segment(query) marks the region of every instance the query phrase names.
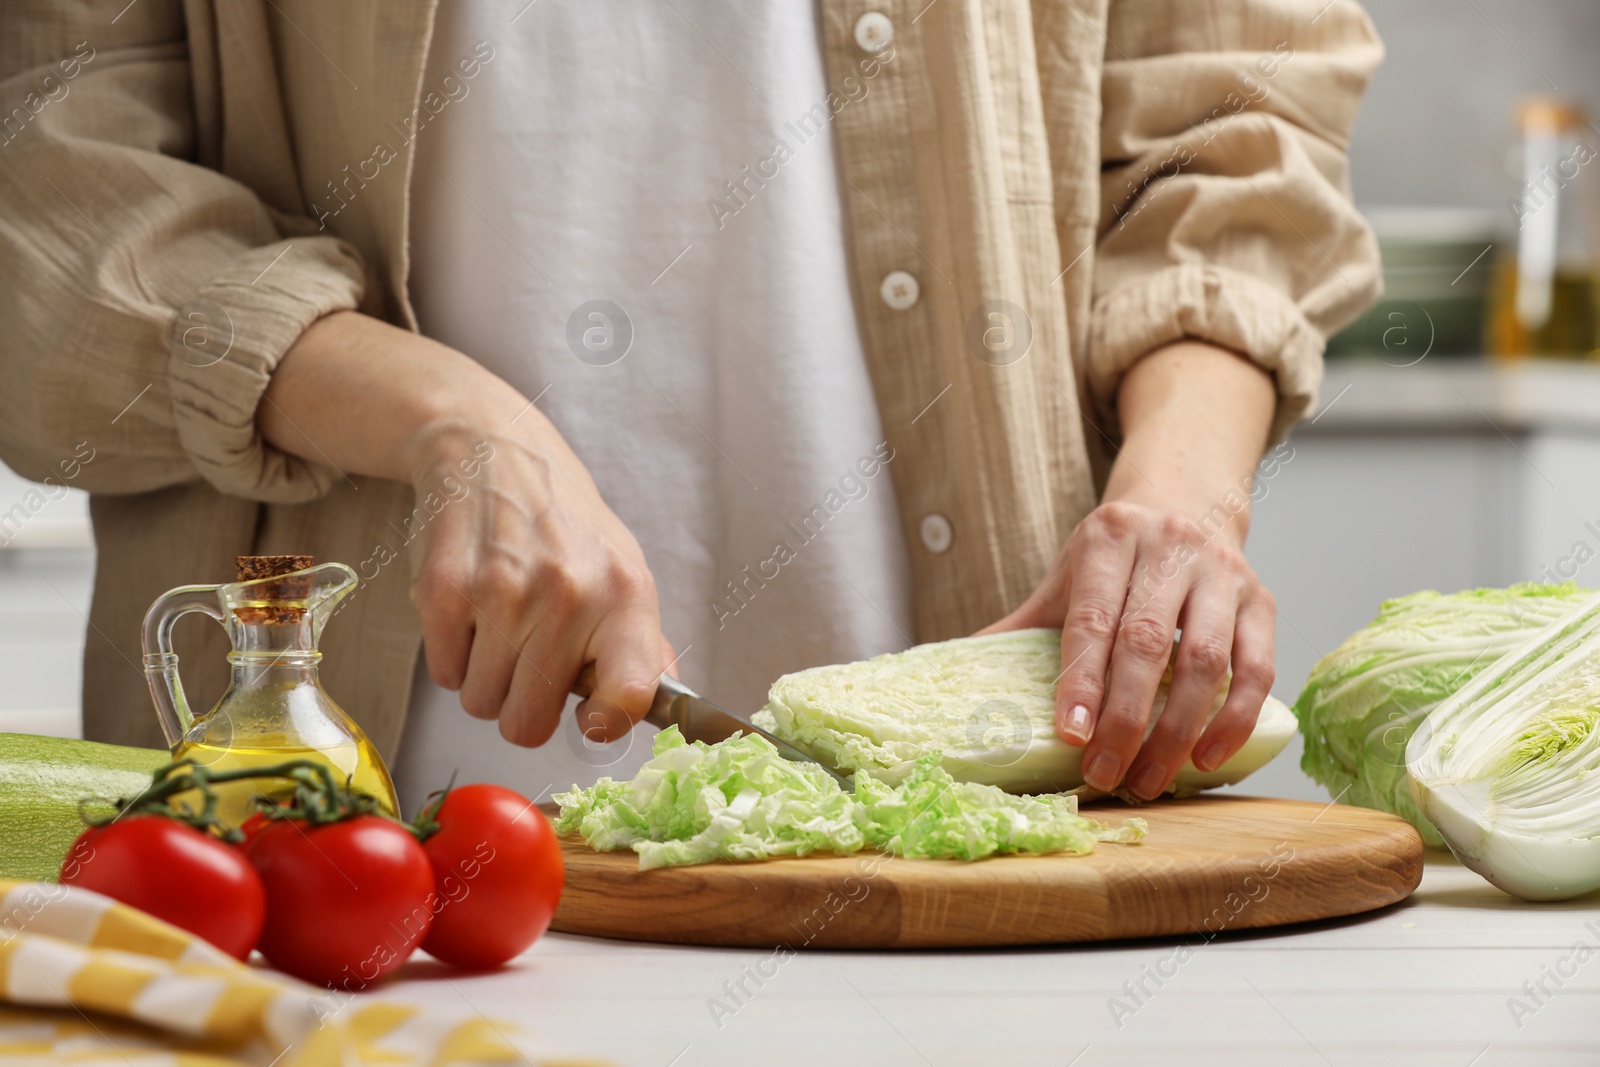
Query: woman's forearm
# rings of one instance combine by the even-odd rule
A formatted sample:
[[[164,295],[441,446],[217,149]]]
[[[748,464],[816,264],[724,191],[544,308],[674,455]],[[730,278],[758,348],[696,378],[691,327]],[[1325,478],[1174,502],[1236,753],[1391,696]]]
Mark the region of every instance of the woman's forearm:
[[[517,418],[526,401],[517,391],[459,351],[357,312],[337,312],[320,319],[307,329],[279,363],[258,409],[257,424],[264,438],[280,450],[351,473],[412,482],[424,458],[419,453],[430,438],[454,423],[469,431],[474,424],[484,431],[508,429],[513,419],[531,430],[544,422],[543,417]]]
[[[1210,515],[1213,530],[1219,520],[1235,544],[1242,544],[1249,524],[1250,481],[1265,446],[1275,412],[1276,390],[1271,374],[1233,352],[1198,341],[1180,341],[1150,353],[1128,370],[1117,399],[1124,441],[1109,478],[1104,499],[1177,509],[1200,522]],[[1242,506],[1232,508],[1242,495]]]
[[[466,713],[499,722],[501,734],[517,744],[540,745],[552,735],[574,680],[586,663],[596,665],[595,693],[579,708],[579,727],[595,741],[618,737],[646,713],[667,658],[653,580],[638,543],[601,498],[592,478],[553,425],[523,395],[461,352],[355,312],[339,312],[313,323],[280,362],[258,409],[258,425],[266,441],[290,453],[349,472],[409,482],[419,495],[443,484],[470,460],[478,472],[425,527],[411,594],[421,622],[428,669],[436,684],[459,690]]]

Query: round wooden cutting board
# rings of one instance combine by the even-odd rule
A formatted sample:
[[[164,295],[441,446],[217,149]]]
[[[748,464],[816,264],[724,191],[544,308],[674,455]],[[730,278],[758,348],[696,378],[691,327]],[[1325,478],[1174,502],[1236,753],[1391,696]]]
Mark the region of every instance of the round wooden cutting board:
[[[597,853],[575,836],[563,841],[567,883],[551,929],[563,932],[632,940],[746,947],[918,948],[1058,943],[1166,935],[1201,935],[1349,915],[1401,901],[1420,883],[1424,846],[1414,827],[1397,817],[1358,807],[1250,797],[1204,796],[1129,807],[1114,803],[1087,806],[1084,813],[1114,824],[1133,814],[1147,819],[1150,834],[1136,845],[1099,844],[1091,855],[1005,856],[975,862],[902,859],[874,852],[640,871],[633,852]]]

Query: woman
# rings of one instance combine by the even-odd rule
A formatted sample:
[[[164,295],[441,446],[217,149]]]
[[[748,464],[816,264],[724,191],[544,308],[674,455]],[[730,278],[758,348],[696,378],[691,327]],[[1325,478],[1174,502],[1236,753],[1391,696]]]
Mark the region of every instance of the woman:
[[[1272,603],[1241,556],[1254,463],[1315,401],[1322,340],[1377,293],[1376,247],[1348,199],[1342,150],[1380,45],[1355,3],[1019,3],[676,5],[465,3],[381,6],[145,1],[5,16],[6,144],[0,150],[0,241],[6,242],[3,458],[36,477],[87,438],[101,456],[78,479],[93,496],[99,563],[84,686],[88,736],[149,744],[156,734],[135,662],[138,613],[168,585],[225,578],[233,554],[290,550],[358,564],[364,586],[328,633],[327,685],[398,763],[400,787],[414,798],[454,766],[534,791],[603,765],[622,774],[645,746],[588,744],[623,737],[667,668],[731,707],[752,709],[777,673],[988,628],[1064,624],[1057,730],[1086,750],[1089,784],[1156,796],[1187,759],[1213,768],[1241,744],[1272,681]],[[527,754],[554,736],[572,678],[592,660],[599,686],[558,744]],[[1148,741],[1144,722],[1179,628],[1171,701]],[[1205,717],[1231,666],[1230,698],[1208,727]],[[185,662],[221,663],[214,633]]]

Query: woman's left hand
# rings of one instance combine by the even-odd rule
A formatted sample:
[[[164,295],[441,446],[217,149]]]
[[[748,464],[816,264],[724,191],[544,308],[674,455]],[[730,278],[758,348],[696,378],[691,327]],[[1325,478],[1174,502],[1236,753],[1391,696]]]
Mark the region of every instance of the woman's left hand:
[[[1063,629],[1056,730],[1069,744],[1084,745],[1083,776],[1092,788],[1109,791],[1121,784],[1141,800],[1160,796],[1186,762],[1210,771],[1226,761],[1248,738],[1274,679],[1275,603],[1243,556],[1255,471],[1275,411],[1276,391],[1270,375],[1235,353],[1204,343],[1184,340],[1147,354],[1129,370],[1117,397],[1125,435],[1101,503],[1077,525],[1049,573],[1020,607],[982,632],[1049,626]],[[1174,672],[1167,702],[1153,730],[1145,736],[1154,698],[1170,661]],[[1230,685],[1225,703],[1208,725],[1209,714],[1224,683]],[[1182,630],[1174,661],[1173,641]]]
[[[1056,730],[1067,743],[1087,746],[1083,759],[1084,780],[1095,789],[1109,790],[1122,782],[1141,800],[1159,796],[1190,757],[1200,770],[1211,770],[1227,760],[1249,736],[1274,679],[1274,601],[1262,587],[1228,528],[1210,533],[1180,511],[1118,500],[1097,507],[1077,526],[1048,576],[1017,610],[987,629],[991,631],[1033,627],[1062,627],[1062,670],[1057,693]],[[1157,689],[1171,660],[1174,675],[1165,708],[1147,740],[1144,735]],[[1207,726],[1207,718],[1232,666],[1232,679],[1224,706]],[[1183,631],[1174,662],[1172,637],[1179,628]]]

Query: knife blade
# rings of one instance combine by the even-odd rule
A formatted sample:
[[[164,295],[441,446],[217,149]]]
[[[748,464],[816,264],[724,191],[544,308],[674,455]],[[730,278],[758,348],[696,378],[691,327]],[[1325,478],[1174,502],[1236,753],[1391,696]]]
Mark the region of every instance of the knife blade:
[[[746,718],[725,710],[664,673],[658,680],[656,693],[644,720],[660,728],[676,725],[686,740],[713,744],[741,733],[758,735],[772,744],[781,757],[792,762],[809,763],[819,766],[847,792],[854,792],[853,776],[845,776],[791,744],[754,724]],[[595,664],[589,663],[583,668],[570,690],[583,699],[592,695],[595,685]]]

